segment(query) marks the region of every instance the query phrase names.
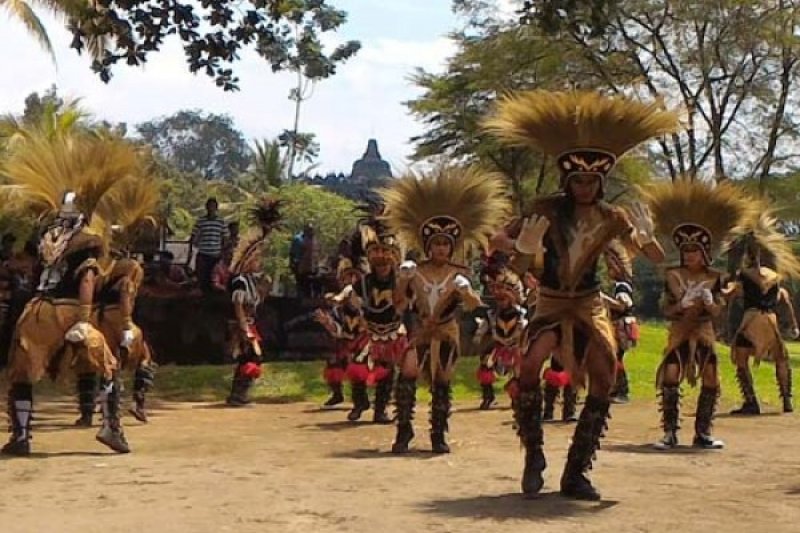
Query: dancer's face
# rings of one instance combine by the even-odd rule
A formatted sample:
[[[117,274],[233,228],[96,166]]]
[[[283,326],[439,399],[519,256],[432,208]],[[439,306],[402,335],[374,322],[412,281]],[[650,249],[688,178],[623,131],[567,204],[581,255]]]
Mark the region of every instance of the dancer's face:
[[[429,248],[431,260],[436,263],[445,263],[449,261],[452,254],[452,246],[450,241],[446,237],[437,236],[432,239]]]
[[[600,177],[593,174],[577,174],[569,178],[568,186],[571,194],[577,204],[590,204],[596,202],[600,189]]]
[[[702,251],[699,246],[692,246],[684,248],[681,252],[684,266],[691,270],[700,269],[704,267],[705,265],[704,257]]]

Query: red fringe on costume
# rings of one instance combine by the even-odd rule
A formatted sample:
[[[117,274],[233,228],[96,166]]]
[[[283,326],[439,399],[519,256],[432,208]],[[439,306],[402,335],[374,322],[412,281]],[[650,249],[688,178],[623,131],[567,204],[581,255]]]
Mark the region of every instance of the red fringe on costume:
[[[514,368],[516,364],[521,358],[521,350],[517,347],[499,345],[494,350],[495,359],[505,368]]]
[[[252,379],[256,379],[260,377],[262,373],[261,365],[257,363],[253,362],[248,362],[238,367],[238,372],[241,377]]]
[[[344,381],[345,375],[345,370],[339,367],[326,367],[323,372],[323,377],[325,381],[328,385],[336,385],[340,384]]]
[[[494,371],[482,366],[477,369],[477,378],[478,382],[481,386],[490,385],[494,383],[496,379]]]
[[[409,344],[407,336],[402,335],[393,340],[385,341],[377,341],[373,340],[370,345],[370,356],[373,361],[395,364],[399,363],[402,356],[408,349]]]
[[[547,369],[544,373],[544,380],[549,384],[558,388],[561,388],[570,385],[571,381],[569,374],[565,371],[558,372],[551,369]]]
[[[390,369],[386,367],[381,365],[376,365],[370,373],[367,382],[368,386],[373,386],[378,383],[384,380],[389,378],[391,376]]]
[[[370,372],[367,364],[351,363],[347,367],[346,372],[348,379],[353,383],[365,383],[368,381]]]
[[[361,353],[367,345],[369,341],[369,337],[366,332],[352,339],[342,339],[337,343],[336,358],[340,360],[348,360],[352,355]]]

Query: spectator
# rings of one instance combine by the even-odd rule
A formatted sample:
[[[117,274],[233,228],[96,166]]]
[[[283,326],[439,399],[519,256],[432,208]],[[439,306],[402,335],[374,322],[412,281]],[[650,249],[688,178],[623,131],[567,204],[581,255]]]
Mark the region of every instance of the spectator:
[[[195,258],[195,270],[201,290],[206,291],[211,289],[211,275],[214,267],[220,259],[229,239],[229,232],[226,222],[217,216],[218,204],[216,198],[209,198],[206,203],[206,215],[197,220],[192,232],[190,254],[193,248],[197,248],[197,254]]]
[[[228,285],[231,275],[229,268],[232,259],[233,253],[231,250],[226,250],[221,261],[217,262],[212,272],[211,279],[211,286],[214,291],[219,291],[224,292],[228,290]]]
[[[304,227],[303,231],[295,235],[293,239],[290,251],[290,267],[295,277],[297,288],[298,296],[305,298],[319,296],[319,289],[316,278],[320,254],[319,249],[319,245],[315,236],[313,224],[307,223]]]

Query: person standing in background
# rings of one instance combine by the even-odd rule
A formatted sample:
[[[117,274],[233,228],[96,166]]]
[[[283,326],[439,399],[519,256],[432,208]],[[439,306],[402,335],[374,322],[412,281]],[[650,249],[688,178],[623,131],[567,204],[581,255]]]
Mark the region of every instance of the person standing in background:
[[[193,228],[190,243],[190,258],[193,248],[197,248],[197,254],[195,258],[195,269],[199,285],[204,292],[211,289],[211,275],[215,266],[220,259],[229,239],[229,232],[227,223],[217,215],[218,203],[216,199],[212,197],[206,201],[206,215],[200,217]]]

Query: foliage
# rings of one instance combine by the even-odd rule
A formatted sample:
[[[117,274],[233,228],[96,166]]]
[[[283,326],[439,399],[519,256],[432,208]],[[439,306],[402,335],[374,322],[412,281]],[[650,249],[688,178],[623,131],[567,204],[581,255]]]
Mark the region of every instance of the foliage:
[[[281,209],[284,219],[281,229],[274,232],[270,238],[265,260],[265,270],[274,278],[280,277],[285,278],[289,275],[289,252],[291,241],[294,235],[301,231],[305,223],[312,222],[315,228],[315,237],[319,240],[322,254],[333,260],[340,240],[354,228],[357,217],[354,202],[324,189],[306,184],[294,183],[268,192],[284,202]]]
[[[326,53],[321,34],[337,30],[346,20],[346,13],[322,0],[249,0],[233,5],[226,0],[152,2],[147,0],[100,0],[85,4],[84,9],[72,17],[69,27],[74,37],[72,46],[80,52],[91,39],[103,39],[102,54],[91,65],[105,83],[110,80],[112,67],[121,61],[129,65],[138,66],[146,62],[150,55],[159,51],[170,36],[176,36],[182,43],[189,69],[193,73],[200,71],[215,79],[216,84],[226,90],[238,89],[238,78],[234,75],[231,64],[238,60],[243,49],[251,47],[270,64],[273,71],[300,70],[308,77],[317,79],[329,77],[335,73],[337,64],[351,57],[361,47],[357,41],[347,41]]]
[[[269,141],[265,139],[254,141],[252,162],[246,173],[236,178],[236,184],[246,190],[252,191],[265,190],[270,187],[278,187],[282,186],[286,163],[281,144],[277,141]]]
[[[247,169],[251,161],[252,155],[242,133],[236,129],[230,117],[211,113],[205,114],[198,110],[182,110],[170,116],[138,124],[136,129],[143,141],[151,145],[161,156],[178,170],[187,173],[197,173],[207,179],[230,179]]]

